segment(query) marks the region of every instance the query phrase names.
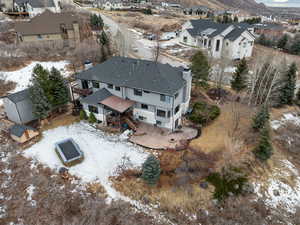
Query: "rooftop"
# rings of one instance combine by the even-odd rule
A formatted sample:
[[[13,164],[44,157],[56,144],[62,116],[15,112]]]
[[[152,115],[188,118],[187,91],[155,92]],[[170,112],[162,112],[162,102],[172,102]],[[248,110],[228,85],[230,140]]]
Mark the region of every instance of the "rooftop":
[[[18,137],[21,137],[24,133],[27,130],[31,130],[35,131],[35,129],[29,126],[21,125],[15,124],[17,125],[14,125],[11,127],[9,129],[10,134],[12,134]]]
[[[9,100],[15,103],[17,103],[25,100],[30,98],[29,91],[28,87],[27,89],[14,93],[10,94],[6,96]]]
[[[139,89],[169,95],[174,95],[180,89],[184,86],[186,81],[182,78],[183,67],[173,67],[168,64],[163,64],[151,61],[115,56],[106,61],[80,73],[76,75],[76,79],[99,81],[104,83],[111,84],[122,87],[127,87]]]
[[[74,14],[70,12],[62,13],[54,13],[49,10],[45,10],[43,13],[38,15],[34,17],[29,21],[25,21],[17,22],[15,25],[15,31],[23,35],[28,35],[49,34],[55,34],[60,33],[62,32],[61,27],[62,23],[68,31],[73,29],[73,23],[76,23],[77,19],[77,18]]]
[[[15,0],[15,3],[19,5],[26,3],[28,3],[34,8],[53,7],[55,7],[54,1],[52,0],[45,0],[47,1],[43,0]]]

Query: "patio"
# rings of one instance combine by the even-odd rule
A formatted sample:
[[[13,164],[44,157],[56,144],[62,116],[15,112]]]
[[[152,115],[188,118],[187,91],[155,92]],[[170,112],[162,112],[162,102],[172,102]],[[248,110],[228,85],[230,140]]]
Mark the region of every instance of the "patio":
[[[176,150],[184,149],[187,143],[187,141],[196,137],[197,137],[198,133],[197,129],[189,127],[183,127],[178,131],[174,132],[148,124],[144,123],[139,123],[136,132],[128,139],[132,142],[136,144],[147,148],[160,150],[165,149],[178,149]]]

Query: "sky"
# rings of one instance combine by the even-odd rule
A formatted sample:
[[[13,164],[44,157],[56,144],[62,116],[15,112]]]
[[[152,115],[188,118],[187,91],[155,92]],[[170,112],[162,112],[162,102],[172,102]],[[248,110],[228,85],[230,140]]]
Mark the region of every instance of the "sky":
[[[267,6],[280,7],[300,7],[300,0],[255,0],[260,3],[261,3],[261,2],[266,4]]]

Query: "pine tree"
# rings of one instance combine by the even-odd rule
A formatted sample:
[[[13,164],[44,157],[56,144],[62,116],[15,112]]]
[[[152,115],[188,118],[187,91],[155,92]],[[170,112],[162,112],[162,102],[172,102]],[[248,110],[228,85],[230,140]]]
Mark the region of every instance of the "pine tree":
[[[150,155],[143,164],[142,169],[142,176],[141,176],[147,184],[151,185],[155,185],[159,179],[161,170],[160,169],[160,163],[158,159],[153,155]]]
[[[93,124],[97,122],[97,120],[94,114],[91,112],[88,119],[88,122]]]
[[[260,130],[266,126],[270,117],[268,109],[269,108],[265,105],[264,104],[256,114],[253,119],[252,123],[252,127],[255,131],[259,131]]]
[[[33,77],[31,86],[29,88],[30,98],[32,102],[33,106],[33,114],[39,119],[43,119],[47,118],[51,110],[51,106],[48,100],[42,87],[36,78],[34,78]]]
[[[283,49],[285,49],[286,46],[288,41],[288,37],[287,34],[285,34],[278,40],[277,45],[277,47]]]
[[[51,86],[49,78],[49,71],[45,69],[39,64],[38,64],[34,67],[33,71],[32,78],[36,80],[40,85],[44,92],[45,96],[49,99],[51,94],[50,95],[50,90]]]
[[[80,116],[79,114],[80,118],[80,120],[86,120],[87,119],[87,115],[85,111],[85,110],[82,109],[80,112]]]
[[[104,47],[104,45],[108,45],[109,41],[109,40],[105,32],[103,31],[102,31],[99,37],[99,41]]]
[[[270,158],[273,152],[273,148],[270,139],[268,126],[266,126],[261,130],[259,143],[258,145],[254,150],[253,152],[257,158],[263,161],[265,161]]]
[[[281,87],[279,90],[280,93],[279,98],[279,105],[283,105],[287,104],[288,105],[292,105],[295,96],[296,80],[297,67],[295,63],[292,63],[289,67],[287,71],[283,74],[282,86]]]
[[[237,23],[239,22],[238,17],[236,15],[234,18],[234,22]]]
[[[247,87],[246,82],[246,76],[248,72],[248,67],[247,62],[245,58],[243,58],[238,65],[234,74],[233,75],[233,79],[231,82],[231,88],[236,91],[239,92],[246,88]]]
[[[53,108],[61,106],[66,104],[69,100],[69,95],[68,88],[66,82],[59,71],[56,68],[52,67],[49,77],[50,84],[49,93],[50,93],[49,97],[49,101],[51,104]]]
[[[209,77],[209,76],[211,69],[210,65],[208,61],[207,57],[202,51],[198,51],[195,55],[193,55],[191,59],[192,63],[191,68],[195,79],[199,80],[200,78],[201,82],[206,83]]]
[[[300,89],[298,89],[296,96],[295,103],[296,105],[300,106]]]

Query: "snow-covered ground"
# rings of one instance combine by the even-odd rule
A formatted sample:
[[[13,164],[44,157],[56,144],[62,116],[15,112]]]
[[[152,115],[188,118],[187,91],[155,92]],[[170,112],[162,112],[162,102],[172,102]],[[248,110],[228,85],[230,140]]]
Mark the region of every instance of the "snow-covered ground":
[[[116,170],[121,163],[124,156],[128,157],[133,167],[141,166],[148,154],[143,151],[144,150],[128,142],[124,137],[125,135],[110,135],[96,129],[85,123],[78,123],[68,126],[64,126],[43,132],[43,139],[39,142],[28,149],[25,149],[24,156],[33,158],[33,161],[41,163],[53,169],[58,169],[63,166],[54,150],[54,143],[72,137],[84,153],[84,158],[83,162],[69,168],[69,173],[76,176],[81,179],[82,183],[96,182],[99,181],[104,187],[111,198],[121,198],[120,194],[112,187],[110,182],[109,177],[115,175]]]
[[[8,81],[11,81],[16,82],[16,87],[15,89],[10,91],[12,93],[20,91],[26,89],[30,83],[30,81],[34,67],[38,64],[40,64],[45,68],[50,70],[53,66],[54,67],[60,71],[64,77],[68,76],[69,74],[66,69],[66,66],[70,63],[67,61],[45,62],[32,61],[29,65],[28,65],[19,70],[13,71],[0,71],[0,76]],[[3,103],[3,101],[1,98],[0,101],[0,107]]]
[[[283,115],[281,119],[277,120],[275,120],[271,121],[271,127],[275,130],[276,130],[286,123],[287,122],[291,122],[298,126],[300,126],[300,116],[295,113],[287,113]]]
[[[70,64],[69,63],[68,61],[46,62],[42,62],[34,61],[30,63],[30,64],[23,68],[19,70],[15,71],[11,71],[7,72],[8,71],[0,71],[0,74],[4,76],[7,80],[12,81],[17,83],[16,89],[11,92],[15,92],[20,91],[26,88],[27,88],[30,83],[32,72],[34,68],[37,64],[40,64],[45,68],[50,70],[53,67],[61,71],[64,76],[69,75],[66,71],[66,65]]]
[[[283,208],[288,212],[295,214],[296,208],[300,206],[300,179],[298,171],[295,167],[289,160],[283,160],[279,162],[281,165],[272,172],[273,174],[272,178],[269,178],[264,184],[264,188],[260,182],[254,183],[255,193],[260,197],[264,197],[265,203],[269,206],[273,208],[277,208],[279,206]],[[292,176],[294,179],[291,185],[285,178],[291,178]]]

